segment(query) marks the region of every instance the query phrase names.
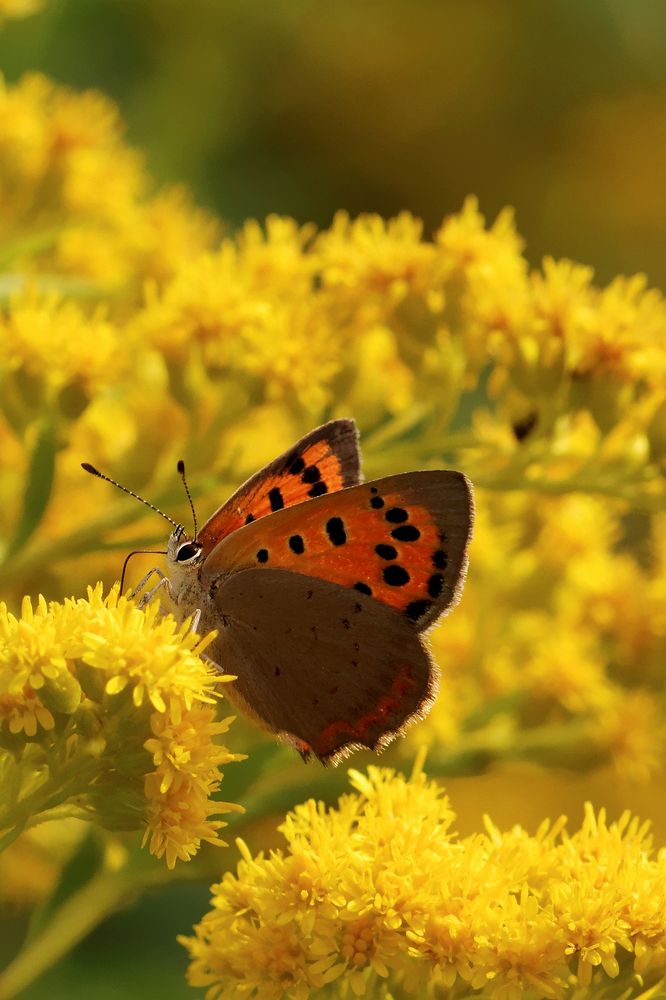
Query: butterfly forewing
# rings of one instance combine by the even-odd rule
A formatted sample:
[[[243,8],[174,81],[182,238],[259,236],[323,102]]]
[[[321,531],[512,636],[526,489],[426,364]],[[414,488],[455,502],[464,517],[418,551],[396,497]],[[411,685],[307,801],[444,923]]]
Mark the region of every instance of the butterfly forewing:
[[[223,538],[244,525],[260,519],[271,513],[357,484],[361,481],[358,433],[354,421],[350,419],[338,419],[323,425],[308,434],[283,454],[253,476],[214,514],[199,532],[198,539],[206,554]]]
[[[436,683],[433,665],[415,630],[402,615],[362,594],[330,582],[283,569],[252,569],[238,572],[225,579],[216,590],[214,600],[226,624],[208,652],[237,675],[237,680],[229,686],[230,695],[267,727],[284,735],[303,753],[313,752],[323,761],[335,761],[358,745],[378,749],[390,741],[416,716],[423,715],[434,698]]]
[[[329,581],[388,606],[406,617],[420,632],[458,601],[466,570],[468,545],[473,517],[472,493],[469,481],[460,473],[448,471],[426,471],[395,475],[280,511],[258,524],[250,524],[219,542],[203,564],[201,576],[203,584],[244,569],[287,569],[300,574]]]

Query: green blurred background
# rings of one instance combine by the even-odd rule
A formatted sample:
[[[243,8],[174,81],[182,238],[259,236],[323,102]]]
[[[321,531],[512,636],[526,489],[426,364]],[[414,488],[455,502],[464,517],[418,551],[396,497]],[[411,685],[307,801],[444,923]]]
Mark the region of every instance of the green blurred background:
[[[127,123],[130,142],[146,153],[150,169],[159,182],[185,181],[199,200],[231,224],[276,211],[326,226],[337,208],[391,215],[405,208],[424,218],[428,233],[472,192],[489,218],[507,203],[513,206],[533,264],[546,253],[592,263],[601,283],[619,273],[646,272],[651,284],[666,285],[666,4],[649,0],[539,0],[478,0],[186,0],[59,0],[30,19],[7,22],[0,34],[0,65],[9,82],[34,68],[78,89],[95,87],[115,98]],[[160,996],[164,1000],[192,996],[184,981],[185,955],[173,940],[207,909],[208,887],[172,884],[101,926],[73,955],[24,994],[29,1000]],[[478,827],[481,813],[489,806],[499,826],[520,819],[533,829],[554,800],[571,804],[572,822],[579,822],[579,800],[593,791],[597,802],[623,799],[614,777],[549,778],[529,772],[448,782],[463,834]],[[651,813],[648,791],[642,815]]]
[[[653,0],[539,0],[335,0],[52,0],[40,15],[7,24],[0,36],[0,63],[9,81],[33,67],[77,88],[96,87],[115,97],[128,123],[130,141],[146,151],[152,171],[160,181],[185,181],[200,200],[234,223],[276,212],[326,225],[337,208],[390,215],[406,208],[423,218],[430,232],[446,213],[457,210],[468,192],[479,196],[481,208],[490,218],[506,203],[514,206],[530,260],[537,264],[544,254],[571,257],[593,265],[602,283],[619,273],[646,272],[651,283],[664,287],[666,207],[666,4]]]

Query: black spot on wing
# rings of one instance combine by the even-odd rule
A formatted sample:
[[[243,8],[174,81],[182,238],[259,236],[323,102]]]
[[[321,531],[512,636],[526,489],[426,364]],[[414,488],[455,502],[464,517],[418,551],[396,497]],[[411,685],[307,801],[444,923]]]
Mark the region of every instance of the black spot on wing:
[[[425,614],[431,608],[431,601],[423,599],[410,602],[405,609],[405,614],[410,620],[415,622]]]
[[[390,535],[395,539],[404,542],[410,542],[417,541],[420,537],[420,531],[416,526],[404,524],[392,530]]]
[[[306,467],[301,478],[303,483],[309,484],[313,484],[321,480],[321,473],[319,469],[316,465],[311,465]]]
[[[309,497],[314,498],[325,494],[328,492],[328,488],[325,482],[319,481],[313,485],[307,494]]]
[[[432,598],[436,598],[440,596],[442,592],[444,583],[444,576],[441,574],[433,574],[428,581],[428,593]]]
[[[288,467],[289,473],[293,475],[298,475],[305,469],[305,464],[304,460],[301,456],[297,456],[291,463]]]
[[[381,509],[384,505],[384,500],[379,496],[373,496],[370,501],[370,506],[374,509]]]
[[[256,556],[258,563],[267,563],[269,556],[268,549],[263,548],[258,551]]]
[[[339,546],[345,544],[347,537],[342,519],[338,517],[331,517],[326,524],[326,532],[332,545]]]
[[[397,550],[393,546],[386,544],[378,544],[375,548],[376,553],[381,559],[390,560],[397,558]]]
[[[438,550],[434,552],[432,559],[433,564],[436,568],[444,570],[447,568],[448,562],[448,557],[446,552],[442,550]]]
[[[397,507],[393,507],[386,512],[385,517],[388,522],[395,523],[401,523],[408,520],[408,512],[403,508]]]
[[[372,594],[372,590],[370,586],[363,582],[358,582],[353,585],[353,589],[355,589],[359,592],[371,596]]]
[[[298,535],[292,535],[289,539],[288,543],[291,550],[296,554],[302,554],[304,551],[304,542],[302,536]]]
[[[396,564],[391,564],[384,569],[383,574],[384,581],[391,586],[404,586],[410,581],[410,575],[404,567]]]
[[[274,487],[268,492],[268,497],[272,511],[276,511],[284,508],[284,502],[282,494],[278,487]]]
[[[245,524],[247,524],[252,523],[255,519],[254,515],[252,513],[248,513],[246,517]]]

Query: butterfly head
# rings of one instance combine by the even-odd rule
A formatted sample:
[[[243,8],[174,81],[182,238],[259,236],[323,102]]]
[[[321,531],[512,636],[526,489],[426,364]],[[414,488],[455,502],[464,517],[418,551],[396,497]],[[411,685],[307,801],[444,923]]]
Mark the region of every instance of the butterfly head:
[[[182,527],[172,532],[168,541],[166,551],[169,583],[172,594],[178,603],[195,589],[198,585],[199,570],[204,560],[203,547],[196,537],[188,536]]]
[[[102,473],[89,463],[82,463],[83,469],[96,477],[104,479],[158,513],[173,525],[166,552],[160,550],[159,554],[166,554],[170,567],[181,579],[190,575],[192,569],[197,567],[203,560],[203,545],[197,540],[198,530],[196,514],[190,491],[185,476],[184,462],[180,460],[177,465],[193,515],[194,533],[191,537],[185,534],[184,526],[178,523],[158,507],[128,488]],[[147,550],[137,550],[129,555],[125,561],[121,578],[121,592],[128,562],[131,556]]]
[[[194,538],[188,537],[184,532],[183,528],[179,525],[170,535],[167,548],[167,558],[169,563],[182,567],[190,567],[199,563],[202,559],[203,545]]]

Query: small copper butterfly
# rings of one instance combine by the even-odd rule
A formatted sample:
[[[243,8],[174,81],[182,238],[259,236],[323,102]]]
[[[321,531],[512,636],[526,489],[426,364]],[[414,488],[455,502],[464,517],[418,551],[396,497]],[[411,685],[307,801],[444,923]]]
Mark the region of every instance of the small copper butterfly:
[[[304,757],[314,753],[321,761],[335,763],[358,747],[381,749],[430,708],[437,692],[438,674],[423,633],[459,601],[464,581],[473,519],[473,496],[470,481],[457,471],[418,471],[362,482],[358,433],[353,419],[337,419],[318,427],[249,479],[200,529],[190,538],[176,522],[166,550],[169,575],[163,576],[147,597],[164,585],[182,618],[195,614],[200,631],[218,630],[218,636],[206,652],[224,671],[237,677],[224,691],[262,726],[291,743]],[[108,479],[87,463],[85,470]]]

